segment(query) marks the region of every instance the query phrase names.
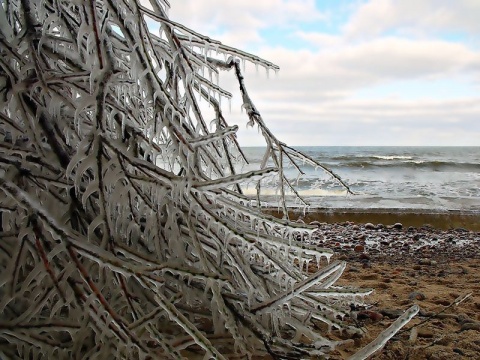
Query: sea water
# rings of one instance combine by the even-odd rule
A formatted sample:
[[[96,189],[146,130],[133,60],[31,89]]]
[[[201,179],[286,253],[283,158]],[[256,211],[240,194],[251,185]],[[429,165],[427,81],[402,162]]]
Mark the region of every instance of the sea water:
[[[414,209],[448,211],[452,210],[480,212],[480,147],[346,147],[342,146],[328,147],[309,146],[296,148],[327,167],[340,177],[350,188],[354,195],[347,194],[341,184],[322,170],[307,165],[299,164],[305,174],[298,178],[298,173],[291,165],[285,169],[285,174],[296,186],[297,191],[309,202],[312,207],[354,209]],[[257,147],[246,147],[244,151],[250,163],[243,167],[242,171],[259,169],[266,148]],[[262,182],[262,193],[265,199],[273,206],[278,199],[278,185],[273,178]],[[254,196],[255,192],[255,183],[247,183],[245,187],[246,194]],[[293,201],[293,196],[288,197]]]

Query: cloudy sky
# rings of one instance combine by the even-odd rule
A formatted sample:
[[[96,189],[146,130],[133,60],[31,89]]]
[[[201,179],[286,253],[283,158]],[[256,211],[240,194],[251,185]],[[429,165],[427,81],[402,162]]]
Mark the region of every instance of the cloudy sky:
[[[256,105],[265,121],[281,140],[292,145],[480,145],[480,0],[312,0],[171,0],[170,18],[227,44],[256,54],[280,66],[280,73],[267,76],[264,70],[257,72],[254,65],[246,67],[246,84]],[[237,99],[232,102],[232,110],[225,109],[227,120],[240,126],[239,138],[243,145],[263,145],[255,129],[246,129],[246,115],[241,113],[236,87],[231,87]],[[232,86],[233,73],[222,73],[225,87]]]

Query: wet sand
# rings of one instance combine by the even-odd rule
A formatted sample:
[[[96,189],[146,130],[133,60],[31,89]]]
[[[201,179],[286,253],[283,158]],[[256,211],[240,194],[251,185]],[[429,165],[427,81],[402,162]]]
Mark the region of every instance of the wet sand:
[[[418,261],[408,261],[401,265],[392,265],[388,263],[372,262],[367,266],[352,261],[338,284],[354,284],[358,286],[375,289],[374,293],[367,298],[368,308],[357,313],[357,323],[367,331],[363,339],[353,339],[353,343],[336,352],[334,359],[345,359],[374,339],[380,332],[388,327],[401,313],[415,303],[421,307],[421,312],[376,354],[370,359],[402,359],[417,360],[424,359],[441,360],[464,359],[480,359],[480,269],[478,260],[469,259],[464,261],[431,265],[420,265]]]
[[[422,227],[420,226],[429,225],[435,228],[446,230],[458,228],[463,228],[474,231],[480,231],[480,212],[452,211],[439,211],[415,209],[336,209],[310,208],[305,214],[300,210],[293,210],[289,212],[289,217],[294,220],[301,218],[307,223],[314,221],[333,223],[340,223],[348,221],[357,223],[392,224],[400,222],[405,226]],[[277,217],[282,217],[281,213],[275,209],[268,209],[267,212]]]

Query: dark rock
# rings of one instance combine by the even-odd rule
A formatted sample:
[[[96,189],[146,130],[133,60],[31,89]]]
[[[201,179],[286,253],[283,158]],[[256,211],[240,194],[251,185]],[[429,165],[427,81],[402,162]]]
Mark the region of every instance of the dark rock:
[[[367,223],[364,225],[365,229],[369,230],[373,230],[375,229],[375,225],[374,225],[371,223]]]
[[[387,317],[391,319],[395,319],[402,315],[404,312],[403,310],[395,309],[383,309],[379,311],[382,315]]]
[[[442,270],[438,272],[437,275],[439,277],[443,277],[447,276],[447,272],[444,270]]]
[[[417,291],[413,291],[415,292],[410,293],[408,298],[412,301],[415,300],[425,300],[426,298],[426,296],[422,293]]]
[[[370,256],[364,253],[360,254],[359,258],[363,260],[369,260],[370,258]]]
[[[354,247],[354,251],[358,253],[363,252],[364,252],[365,248],[363,245],[357,245]]]
[[[465,314],[462,314],[462,313],[457,316],[457,322],[458,322],[463,325],[464,324],[469,323],[473,323],[477,322]]]
[[[362,268],[364,269],[371,268],[371,265],[368,259],[363,259],[361,260],[362,264]]]
[[[362,233],[355,236],[356,241],[357,240],[364,240],[366,239],[366,235]]]
[[[383,319],[383,315],[381,313],[369,310],[362,310],[364,311],[360,311],[357,315],[357,319],[361,320],[364,319],[370,319],[373,321],[379,321]]]
[[[363,280],[377,280],[379,279],[379,275],[376,273],[372,273],[368,274],[369,273],[365,274],[364,274],[359,277]]]
[[[433,338],[434,336],[434,332],[432,330],[425,328],[419,328],[418,331],[418,337],[423,338]]]
[[[436,265],[437,263],[436,261],[424,258],[422,259],[421,259],[417,262],[421,265]]]
[[[395,223],[393,226],[393,228],[399,230],[403,228],[403,225],[400,223]]]

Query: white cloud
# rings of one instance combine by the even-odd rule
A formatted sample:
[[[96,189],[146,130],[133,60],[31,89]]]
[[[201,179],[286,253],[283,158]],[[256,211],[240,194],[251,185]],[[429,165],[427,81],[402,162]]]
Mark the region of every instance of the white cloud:
[[[318,32],[314,32],[296,31],[293,35],[298,38],[306,41],[319,48],[330,47],[328,48],[339,46],[343,44],[343,39],[341,36],[322,33]]]
[[[325,16],[317,10],[314,0],[251,0],[235,1],[213,0],[174,0],[170,14],[171,19],[177,21],[202,33],[212,36],[225,43],[239,47],[256,42],[262,42],[259,31],[272,26],[290,26],[294,23],[324,20]]]
[[[364,71],[384,79],[393,78],[400,78],[423,77],[433,75],[445,75],[454,71],[464,69],[480,61],[479,53],[471,50],[462,44],[436,40],[411,40],[392,37],[388,38],[381,38],[355,46],[349,48],[337,55],[337,62],[346,67]]]
[[[480,134],[480,51],[471,42],[448,40],[438,32],[461,31],[470,34],[480,34],[480,0],[447,0],[373,0],[360,4],[338,33],[299,30],[301,21],[325,21],[324,15],[315,8],[315,2],[307,0],[224,1],[218,0],[179,0],[172,3],[171,18],[205,34],[239,48],[257,46],[256,54],[279,65],[281,72],[267,80],[262,70],[258,76],[252,66],[247,66],[246,84],[251,96],[267,123],[280,139],[295,145],[346,145],[477,145]],[[221,84],[234,94],[231,114],[225,109],[227,120],[240,125],[240,139],[247,145],[262,144],[255,130],[245,131],[246,115],[240,113],[240,99],[234,74],[223,73]],[[262,31],[277,28],[291,29],[293,36],[285,38],[285,46],[272,48],[262,36]],[[434,84],[453,85],[442,93],[442,101],[429,93]],[[416,84],[415,95],[405,94],[405,83]],[[389,90],[386,94],[366,90],[385,85]],[[299,41],[310,46],[297,51]],[[403,84],[400,91],[391,92],[398,84]],[[462,89],[460,94],[455,93],[455,83]],[[472,93],[476,83],[479,93]]]
[[[314,144],[319,145],[470,145],[478,145],[478,135],[480,131],[480,96],[469,100],[436,102],[427,100],[411,101],[358,101],[347,99],[340,101],[306,105],[283,103],[270,104],[261,111],[267,123],[278,137],[285,140],[294,145]],[[251,136],[252,130],[250,132],[242,131],[241,134],[245,141]]]
[[[474,0],[404,0],[400,1],[394,0],[371,0],[359,6],[345,27],[346,33],[351,37],[372,37],[393,30],[406,33],[427,34],[446,31],[459,31],[474,35],[480,34],[480,1]]]
[[[439,78],[446,78],[463,74],[473,78],[479,75],[480,53],[473,51],[461,44],[457,44],[441,41],[413,41],[395,38],[386,38],[351,46],[347,45],[333,49],[315,51],[303,50],[290,50],[282,48],[264,48],[260,55],[277,63],[281,69],[279,75],[270,82],[263,81],[262,77],[256,76],[246,80],[259,92],[272,96],[276,96],[280,99],[292,97],[300,101],[320,101],[325,97],[332,97],[345,96],[365,87],[400,80]]]

